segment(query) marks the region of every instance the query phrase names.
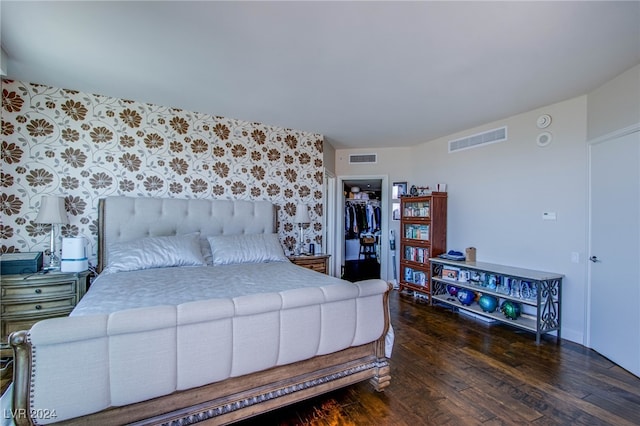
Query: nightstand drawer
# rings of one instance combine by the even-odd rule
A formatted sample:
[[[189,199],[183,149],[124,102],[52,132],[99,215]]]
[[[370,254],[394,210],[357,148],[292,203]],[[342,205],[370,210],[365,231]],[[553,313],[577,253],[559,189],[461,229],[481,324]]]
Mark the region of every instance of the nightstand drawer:
[[[2,336],[7,336],[13,332],[23,330],[29,330],[34,323],[38,321],[33,319],[27,320],[24,319],[8,320],[3,319],[1,329]],[[8,344],[8,341],[3,341],[2,344]]]
[[[328,274],[328,263],[329,255],[311,255],[309,256],[290,256],[289,260],[296,265],[322,273]]]
[[[24,330],[28,330],[37,322],[46,319],[69,315],[70,311],[68,312],[57,312],[53,315],[33,316],[29,317],[29,319],[20,318],[10,319],[2,319],[1,324],[1,336],[7,336],[7,338],[3,338],[1,343],[4,345],[8,345],[8,337],[10,333],[17,331]]]
[[[300,264],[300,266],[316,271],[323,273],[326,273],[326,268],[324,262],[320,264],[318,263],[314,263]]]
[[[33,283],[22,285],[7,285],[2,287],[2,298],[5,302],[8,299],[17,298],[22,299],[32,297],[48,297],[60,295],[72,294],[76,294],[76,280],[72,281],[67,281],[51,283]]]
[[[34,315],[45,314],[51,312],[59,313],[62,310],[66,310],[71,311],[76,303],[76,299],[75,295],[59,299],[40,301],[42,300],[22,301],[19,303],[3,303],[1,312],[2,316],[27,315]]]

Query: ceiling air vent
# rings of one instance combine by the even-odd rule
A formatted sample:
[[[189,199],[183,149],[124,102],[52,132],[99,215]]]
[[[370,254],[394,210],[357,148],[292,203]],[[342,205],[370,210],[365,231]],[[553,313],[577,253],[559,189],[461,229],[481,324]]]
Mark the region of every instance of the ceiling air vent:
[[[472,135],[467,137],[449,141],[449,153],[481,146],[507,140],[507,127],[505,126],[500,128],[495,129]]]
[[[377,163],[377,154],[350,154],[349,157],[349,164],[373,164]]]

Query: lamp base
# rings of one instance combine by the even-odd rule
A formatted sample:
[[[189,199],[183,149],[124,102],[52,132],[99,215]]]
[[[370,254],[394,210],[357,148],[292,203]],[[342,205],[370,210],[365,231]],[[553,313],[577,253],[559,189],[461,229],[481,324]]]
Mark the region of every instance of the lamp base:
[[[56,255],[55,232],[55,224],[51,224],[50,239],[49,259],[49,263],[47,266],[43,267],[43,271],[60,271],[60,258]]]
[[[49,253],[49,262],[47,265],[43,265],[42,271],[48,271],[46,272],[53,271],[60,271],[61,269],[61,261],[59,257],[55,254],[55,249],[51,250],[50,248]]]
[[[48,271],[46,272],[53,271],[60,271],[61,267],[61,264],[59,260],[52,257],[49,264],[43,267],[42,271]]]
[[[50,272],[59,271],[60,271],[61,267],[59,265],[57,266],[49,266],[43,267],[42,271]]]

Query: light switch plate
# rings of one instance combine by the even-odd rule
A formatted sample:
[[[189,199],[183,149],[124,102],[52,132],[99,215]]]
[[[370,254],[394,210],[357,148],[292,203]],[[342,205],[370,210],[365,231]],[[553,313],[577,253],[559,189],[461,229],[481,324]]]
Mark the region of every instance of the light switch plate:
[[[543,212],[542,215],[543,220],[556,220],[556,212]]]

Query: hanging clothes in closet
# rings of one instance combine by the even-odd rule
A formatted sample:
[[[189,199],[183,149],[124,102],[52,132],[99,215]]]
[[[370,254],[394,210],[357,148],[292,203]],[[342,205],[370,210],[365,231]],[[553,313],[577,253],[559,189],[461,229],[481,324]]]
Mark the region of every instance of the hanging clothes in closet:
[[[350,200],[345,203],[345,239],[352,239],[358,238],[363,234],[372,234],[380,229],[381,214],[381,210],[377,201],[354,201]]]

